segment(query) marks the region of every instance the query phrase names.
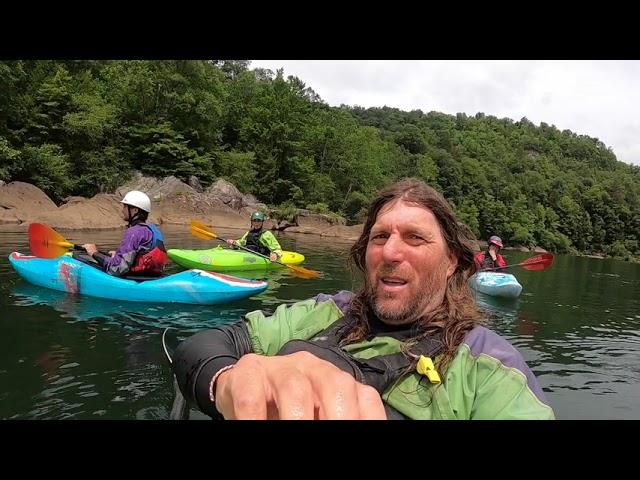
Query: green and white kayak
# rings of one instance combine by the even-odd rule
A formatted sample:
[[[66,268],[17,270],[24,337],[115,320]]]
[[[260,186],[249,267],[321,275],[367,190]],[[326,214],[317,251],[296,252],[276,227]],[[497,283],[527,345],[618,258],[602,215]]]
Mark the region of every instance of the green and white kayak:
[[[236,250],[223,248],[219,246],[211,249],[201,250],[193,250],[171,249],[167,251],[169,258],[184,268],[194,268],[217,272],[251,270],[262,270],[274,268],[283,268],[277,263],[268,261],[269,260],[242,250]],[[283,254],[279,261],[287,265],[297,265],[303,262],[305,259],[304,255],[295,252],[283,251]]]

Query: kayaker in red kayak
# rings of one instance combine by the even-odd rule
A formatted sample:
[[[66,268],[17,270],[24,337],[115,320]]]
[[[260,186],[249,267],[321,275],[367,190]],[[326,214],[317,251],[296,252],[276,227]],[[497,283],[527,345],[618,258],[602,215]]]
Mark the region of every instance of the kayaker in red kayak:
[[[474,258],[476,264],[479,270],[488,270],[502,272],[504,268],[507,264],[503,257],[499,254],[499,250],[504,246],[500,237],[494,235],[489,238],[488,243],[488,250],[483,252],[483,251],[477,253]]]
[[[130,275],[159,276],[168,262],[168,258],[164,244],[164,238],[158,227],[154,224],[145,223],[151,210],[151,203],[149,198],[145,193],[133,190],[127,193],[121,202],[123,219],[128,222],[128,228],[120,245],[116,251],[110,251],[109,255],[99,252],[95,244],[84,244],[83,247],[105,272],[111,275],[118,276]]]

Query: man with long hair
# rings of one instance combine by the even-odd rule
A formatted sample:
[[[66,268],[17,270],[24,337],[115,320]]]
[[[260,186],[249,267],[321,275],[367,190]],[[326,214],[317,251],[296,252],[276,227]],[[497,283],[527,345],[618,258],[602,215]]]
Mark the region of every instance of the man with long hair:
[[[417,179],[404,179],[382,190],[370,206],[362,234],[351,249],[351,261],[364,276],[364,286],[355,294],[343,291],[332,296],[321,294],[311,299],[278,307],[268,318],[262,311],[249,312],[241,322],[197,333],[178,346],[173,365],[178,384],[187,401],[215,419],[396,419],[551,419],[555,417],[534,375],[516,349],[500,336],[480,325],[482,318],[466,282],[475,271],[473,235],[466,226],[458,222],[450,206],[437,191]]]

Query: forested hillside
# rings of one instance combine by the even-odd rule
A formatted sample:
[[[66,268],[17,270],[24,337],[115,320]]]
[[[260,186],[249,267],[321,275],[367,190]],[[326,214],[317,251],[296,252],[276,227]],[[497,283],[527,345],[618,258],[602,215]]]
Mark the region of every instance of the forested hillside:
[[[29,61],[0,61],[0,180],[32,182],[58,201],[70,195],[90,196],[100,192],[112,192],[136,170],[148,175],[174,175],[184,180],[195,174],[205,186],[221,176],[284,214],[295,207],[343,215],[353,224],[361,220],[366,203],[379,187],[406,175],[424,178],[444,194],[480,239],[497,233],[509,244],[543,247],[556,252],[602,253],[627,259],[640,256],[640,168],[623,163],[600,140],[542,123],[539,127],[526,120],[499,119],[482,113],[471,116],[381,108],[363,109],[356,106],[329,107],[302,79],[260,69],[252,70],[248,61]]]

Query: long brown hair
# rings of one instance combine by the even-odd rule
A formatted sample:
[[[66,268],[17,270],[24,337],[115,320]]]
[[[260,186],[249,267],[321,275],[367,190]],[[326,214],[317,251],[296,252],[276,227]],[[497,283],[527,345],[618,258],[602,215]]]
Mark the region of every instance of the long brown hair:
[[[456,269],[448,279],[443,301],[436,309],[418,320],[417,325],[418,336],[414,340],[441,331],[444,345],[444,351],[438,362],[438,369],[443,373],[455,355],[467,332],[480,323],[482,318],[466,280],[477,271],[474,258],[476,241],[475,237],[468,227],[457,220],[451,207],[442,195],[422,181],[414,178],[406,178],[384,188],[372,202],[369,208],[362,234],[352,247],[350,253],[350,258],[357,269],[364,273],[365,281],[364,287],[354,296],[350,308],[351,317],[355,321],[346,329],[343,343],[353,343],[364,339],[369,332],[368,316],[372,313],[371,302],[368,295],[369,287],[366,273],[365,260],[371,230],[381,209],[387,204],[397,199],[424,207],[430,210],[436,218],[448,249],[458,260]]]

